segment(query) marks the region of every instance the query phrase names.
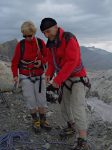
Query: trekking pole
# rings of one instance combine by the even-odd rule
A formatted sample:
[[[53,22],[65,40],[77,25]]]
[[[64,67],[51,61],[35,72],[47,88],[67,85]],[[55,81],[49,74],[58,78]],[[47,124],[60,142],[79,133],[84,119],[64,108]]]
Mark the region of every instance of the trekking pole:
[[[21,89],[19,85],[19,82],[15,82],[12,90],[13,93],[20,93],[21,91]]]

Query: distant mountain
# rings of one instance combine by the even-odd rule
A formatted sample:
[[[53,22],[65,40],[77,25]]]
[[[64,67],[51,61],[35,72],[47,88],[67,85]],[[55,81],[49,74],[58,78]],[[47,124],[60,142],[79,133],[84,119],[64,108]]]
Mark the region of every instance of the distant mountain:
[[[87,47],[88,49],[102,55],[107,55],[111,53],[107,51],[99,48],[95,48],[94,46],[92,47]]]
[[[83,63],[88,70],[103,70],[112,69],[112,53],[110,52],[106,52],[108,51],[100,49],[93,47],[87,47],[81,46],[81,50]]]
[[[103,70],[112,69],[112,53],[105,51],[107,50],[100,49],[93,47],[89,47],[81,46],[81,51],[83,63],[87,69],[88,70],[92,71],[93,70]],[[2,44],[0,44],[0,59],[3,60],[7,60],[12,58],[16,44],[17,44],[17,39],[13,39],[15,40],[8,41]]]

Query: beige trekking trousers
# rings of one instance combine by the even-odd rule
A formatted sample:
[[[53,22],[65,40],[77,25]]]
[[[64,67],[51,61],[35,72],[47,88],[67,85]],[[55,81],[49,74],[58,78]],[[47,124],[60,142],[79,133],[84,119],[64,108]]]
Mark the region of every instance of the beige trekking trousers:
[[[71,91],[69,90],[64,86],[63,89],[63,94],[62,98],[61,107],[62,115],[65,121],[68,122],[66,121],[71,121],[75,123],[75,124],[79,131],[80,130],[87,130],[87,126],[86,109],[86,105],[87,107],[85,100],[85,90],[84,86],[82,82],[77,82],[79,83],[74,83],[72,87],[72,90]],[[71,82],[67,80],[65,83],[70,87],[71,83]],[[70,78],[73,81],[81,79],[79,78]]]

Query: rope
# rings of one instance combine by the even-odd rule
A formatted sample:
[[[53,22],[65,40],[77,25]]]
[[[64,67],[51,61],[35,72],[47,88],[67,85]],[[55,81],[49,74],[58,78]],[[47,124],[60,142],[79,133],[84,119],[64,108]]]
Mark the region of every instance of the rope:
[[[27,139],[28,141],[28,133],[23,131],[16,131],[14,132],[10,132],[5,135],[0,137],[0,150],[16,150],[15,147],[15,140],[17,139],[21,141],[25,141]]]
[[[15,146],[18,144],[22,146],[24,145],[27,150],[31,148],[32,145],[33,149],[34,150],[38,150],[36,149],[40,146],[38,145],[41,145],[41,150],[45,150],[49,149],[45,147],[46,144],[53,145],[60,145],[64,146],[63,145],[69,146],[71,145],[64,142],[56,141],[50,141],[46,140],[42,142],[39,143],[39,142],[34,143],[30,141],[28,132],[24,131],[12,131],[2,136],[0,136],[0,150],[16,150],[17,147]]]
[[[0,150],[17,150],[17,145],[19,145],[19,148],[23,148],[23,147],[27,149],[28,150],[32,150],[32,146],[33,148],[33,150],[39,150],[39,149],[43,150],[47,150],[52,146],[50,145],[66,146],[66,148],[70,148],[70,147],[74,145],[72,144],[68,144],[67,142],[63,141],[59,141],[53,140],[55,141],[51,140],[53,141],[49,140],[43,140],[42,142],[42,139],[39,143],[37,140],[35,144],[35,142],[32,142],[30,141],[28,132],[24,131],[12,131],[2,136],[0,136]],[[95,150],[96,149],[94,144],[90,141],[88,141],[88,144],[92,145],[91,146],[91,150]],[[110,148],[109,150],[111,150]],[[75,142],[76,144],[76,141]]]

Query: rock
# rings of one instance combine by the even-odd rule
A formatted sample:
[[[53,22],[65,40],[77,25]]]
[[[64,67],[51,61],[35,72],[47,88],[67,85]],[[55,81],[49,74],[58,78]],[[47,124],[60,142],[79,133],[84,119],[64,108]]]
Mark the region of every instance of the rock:
[[[50,144],[49,143],[45,143],[45,145],[41,146],[44,148],[48,150],[49,148],[50,150]]]
[[[1,61],[0,62],[0,91],[10,91],[8,92],[12,91],[13,87],[13,80],[11,71],[10,67],[10,63],[5,62]]]
[[[20,148],[25,150],[30,149],[40,149],[59,150],[63,150],[61,149],[68,150],[70,147],[70,145],[73,145],[76,138],[75,136],[63,139],[60,139],[59,134],[62,127],[66,125],[61,115],[60,106],[58,103],[52,104],[49,103],[48,107],[47,118],[49,122],[53,127],[53,129],[49,132],[44,131],[46,130],[41,130],[40,134],[35,133],[32,129],[32,120],[30,114],[25,105],[23,96],[19,93],[6,92],[1,94],[0,97],[0,135],[3,135],[10,131],[10,132],[15,131],[27,131],[29,134],[29,141],[27,138],[24,142],[24,146],[23,143],[19,143]],[[96,147],[95,150],[111,150],[112,148],[112,114],[111,110],[112,110],[111,94],[112,92],[110,83],[112,82],[111,70],[107,72],[98,72],[92,76],[91,74],[92,88],[89,98],[85,100],[87,100],[88,116],[89,121],[88,130],[88,141],[92,142]],[[4,62],[0,62],[0,88],[2,87],[3,91],[7,89],[7,85],[13,85],[12,82],[10,67],[7,68],[8,65],[4,64]],[[98,98],[100,99],[95,98],[91,97],[96,95]],[[103,101],[99,100],[103,97]],[[106,104],[110,102],[110,105]],[[11,107],[7,107],[7,103],[9,106]],[[17,147],[16,149],[21,149]],[[3,70],[4,67],[4,72]],[[3,99],[4,96],[4,101]]]
[[[98,97],[100,99],[107,103],[111,103],[112,101],[112,93],[111,95],[112,89],[112,70],[108,70],[106,71],[97,71],[93,73],[89,73],[89,77],[92,85],[89,95],[90,96]]]

